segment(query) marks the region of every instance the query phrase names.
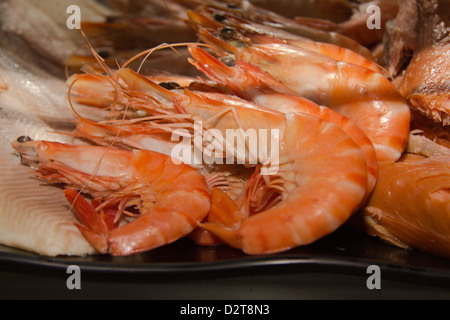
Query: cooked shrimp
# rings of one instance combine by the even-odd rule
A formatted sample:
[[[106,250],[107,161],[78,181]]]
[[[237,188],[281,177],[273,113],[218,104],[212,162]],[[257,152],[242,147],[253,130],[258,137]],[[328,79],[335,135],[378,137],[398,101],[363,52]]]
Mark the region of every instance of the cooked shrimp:
[[[240,30],[243,36],[248,37],[254,42],[258,42],[258,39],[264,43],[268,42],[279,43],[286,43],[323,54],[338,61],[343,61],[359,65],[380,73],[382,72],[381,67],[372,60],[352,50],[330,43],[316,41],[270,26],[260,24],[229,13],[222,13],[209,7],[201,12],[188,11],[190,21],[198,25],[208,28],[221,29],[227,27],[232,27]],[[221,22],[212,20],[215,18]]]
[[[125,97],[126,113],[121,115],[120,119],[112,119],[99,122],[84,118],[79,115],[74,132],[75,136],[88,140],[102,146],[113,146],[129,150],[133,149],[154,151],[168,155],[197,169],[207,178],[209,188],[218,187],[234,200],[240,198],[245,182],[251,173],[248,169],[226,164],[218,165],[204,160],[208,155],[202,155],[193,143],[196,129],[193,116],[180,111],[174,102],[174,97],[183,94],[183,87],[177,85],[171,86],[172,81],[158,82],[163,78],[159,77],[138,75],[129,69],[123,68],[102,79],[105,83],[112,82],[119,95]],[[189,78],[197,83],[188,86],[197,89],[216,92],[222,92],[216,83],[196,79]],[[82,77],[78,80],[82,83],[79,88],[88,88],[92,77]],[[91,94],[89,90],[80,90],[76,93],[82,96]],[[172,152],[176,147],[182,144],[181,152]],[[168,77],[163,80],[176,80],[177,78]],[[184,131],[177,133],[178,129]],[[178,139],[183,139],[181,144]],[[94,78],[94,84],[98,81]],[[186,76],[181,78],[187,80]],[[96,100],[95,94],[92,98]]]
[[[271,11],[267,10],[255,5],[247,0],[238,1],[234,7],[227,6],[222,2],[208,0],[210,1],[201,1],[201,7],[206,6],[211,8],[215,8],[224,12],[234,14],[259,24],[272,27],[306,38],[316,41],[338,45],[338,46],[350,49],[360,54],[369,59],[373,59],[371,52],[365,47],[356,41],[348,37],[337,32],[331,32],[320,30],[304,25],[298,23],[292,19],[286,17]],[[199,6],[191,6],[191,8],[196,10]]]
[[[71,99],[78,103],[100,108],[108,108],[114,105],[120,109],[123,109],[126,104],[126,100],[123,96],[119,96],[120,92],[116,90],[113,83],[104,75],[87,73],[85,74],[74,74],[67,79],[66,83],[70,90]]]
[[[260,254],[284,251],[296,246],[308,244],[334,231],[346,221],[360,204],[366,194],[367,170],[364,154],[351,138],[336,125],[305,114],[285,114],[264,108],[233,96],[217,93],[195,92],[185,90],[185,94],[174,96],[178,108],[202,121],[206,126],[219,130],[225,137],[227,130],[275,130],[279,141],[279,150],[270,144],[258,142],[257,162],[263,167],[267,167],[267,162],[275,160],[274,153],[279,155],[278,173],[268,176],[257,170],[247,185],[246,197],[241,208],[242,219],[232,224],[205,222],[200,225],[230,245],[241,249],[248,254]],[[150,84],[149,80],[128,69],[122,69],[118,71],[124,81],[132,86],[147,86],[147,90],[157,90],[168,95],[164,88]],[[254,151],[249,145],[243,155],[246,164],[251,165],[246,157]],[[243,154],[226,148],[226,157],[230,153],[237,157]],[[255,199],[267,199],[267,193],[272,201],[266,201],[263,205]],[[241,139],[240,134],[232,138]],[[255,188],[254,181],[260,181]]]
[[[108,146],[112,145],[119,148],[131,150],[132,149],[138,149],[149,150],[168,155],[170,156],[171,150],[177,144],[171,140],[171,132],[152,125],[151,122],[144,123],[144,122],[135,123],[131,120],[98,122],[83,118],[79,118],[76,123],[76,126],[73,133],[75,136],[89,140],[100,146]]]
[[[78,119],[76,127],[74,131],[75,136],[86,139],[100,146],[112,146],[127,150],[148,150],[164,154],[179,162],[183,162],[198,170],[204,176],[210,189],[217,188],[224,192],[234,200],[238,200],[242,195],[245,184],[251,174],[251,170],[230,164],[222,164],[206,163],[201,154],[195,150],[195,146],[192,142],[193,138],[192,125],[189,121],[190,117],[184,117],[186,124],[181,126],[173,126],[169,123],[163,124],[156,122],[160,119],[156,116],[137,119],[125,120],[108,121],[101,123],[82,118]],[[180,143],[178,139],[182,137],[183,141],[189,141],[190,145],[183,145],[183,153],[179,154],[173,151]],[[180,129],[186,130],[187,136],[178,136],[176,131]]]
[[[78,228],[90,243],[102,254],[128,255],[149,250],[172,242],[190,233],[207,214],[210,206],[210,196],[208,187],[203,176],[192,167],[182,164],[176,165],[169,156],[150,151],[139,151],[133,152],[105,147],[70,145],[44,141],[15,141],[12,146],[22,155],[22,160],[33,167],[38,177],[51,183],[66,183],[65,195],[72,205],[81,223]],[[120,217],[125,214],[128,207],[135,207],[139,212],[131,222],[117,226]],[[79,189],[95,198],[91,205],[74,189]]]
[[[215,120],[214,127],[223,130],[227,128],[278,130],[280,135],[279,169],[276,175],[270,177],[258,188],[248,193],[247,204],[250,208],[246,213],[248,217],[232,227],[226,227],[221,224],[205,223],[200,225],[232,246],[239,248],[250,254],[258,254],[280,252],[296,246],[308,244],[334,231],[346,221],[360,204],[366,193],[367,171],[364,155],[352,139],[337,126],[309,115],[298,114],[284,114],[272,111],[240,106],[217,96],[218,100],[214,100],[214,94],[198,96],[191,94],[188,101],[180,101],[186,110],[197,113],[207,119],[232,105],[234,112],[228,112]],[[264,197],[256,194],[261,189],[278,199],[261,208],[260,203],[252,204],[252,196]],[[247,188],[253,188],[250,182]],[[238,118],[240,125],[235,124]],[[256,172],[256,177],[262,177]],[[260,181],[265,181],[263,176]]]
[[[206,75],[212,79],[232,89],[235,94],[244,99],[248,99],[261,106],[280,111],[284,113],[296,112],[305,113],[333,123],[337,125],[353,139],[363,151],[366,158],[368,169],[368,177],[367,188],[368,194],[372,191],[376,183],[377,167],[377,162],[374,148],[371,142],[358,126],[340,114],[326,107],[321,107],[315,103],[302,97],[259,69],[241,61],[237,61],[234,67],[229,67],[224,64],[197,46],[191,46],[190,49],[191,54],[195,60],[190,60],[194,65]]]
[[[329,107],[347,117],[358,125],[372,142],[375,148],[378,162],[393,162],[399,159],[405,147],[409,133],[410,125],[410,109],[397,89],[387,78],[380,74],[356,65],[337,61],[323,55],[287,44],[273,43],[261,44],[250,44],[240,41],[238,35],[234,36],[227,35],[225,40],[219,35],[201,28],[199,34],[203,41],[215,47],[218,54],[223,55],[227,52],[234,54],[236,58],[256,66],[267,72],[295,92],[321,105]],[[237,34],[236,29],[231,32]]]
[[[166,82],[157,84],[162,77],[135,76],[131,74],[130,70],[119,70],[118,74],[122,75],[128,82],[127,86],[118,85],[124,82],[119,79],[116,87],[120,95],[127,98],[128,115],[134,108],[138,117],[129,119],[109,120],[98,122],[81,117],[77,121],[74,135],[102,146],[113,146],[129,150],[135,149],[156,151],[170,156],[195,168],[205,176],[209,189],[216,190],[212,195],[220,194],[228,198],[233,202],[241,200],[246,181],[251,174],[249,169],[231,165],[217,165],[206,163],[200,153],[196,152],[194,144],[183,147],[183,154],[171,153],[179,143],[177,138],[173,139],[175,131],[181,129],[187,131],[183,139],[193,136],[193,125],[191,116],[184,114],[177,114],[172,99],[181,86],[169,86],[175,79],[171,77],[163,78]],[[210,245],[217,244],[220,240],[205,230],[197,228],[189,237],[200,245]],[[103,99],[83,88],[89,88],[89,84],[92,80],[96,84],[98,79],[94,77],[83,77],[79,79],[81,84],[76,96],[83,99],[83,95],[91,96],[94,106]],[[156,103],[161,105],[159,111],[164,110],[165,114],[159,116],[154,108],[148,107]],[[213,197],[211,206],[220,207],[214,203],[219,200],[223,204],[222,197]],[[151,115],[142,118],[140,111]],[[101,78],[103,82],[107,83],[113,79]],[[214,216],[214,209],[207,216]],[[185,154],[187,147],[190,151]]]

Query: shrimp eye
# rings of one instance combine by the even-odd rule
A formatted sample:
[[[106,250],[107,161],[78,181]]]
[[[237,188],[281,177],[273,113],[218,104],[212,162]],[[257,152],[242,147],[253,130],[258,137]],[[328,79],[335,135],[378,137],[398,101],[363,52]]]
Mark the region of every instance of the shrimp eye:
[[[158,84],[160,85],[160,86],[166,89],[171,90],[181,87],[180,86],[177,82],[162,82]]]
[[[32,141],[32,139],[28,136],[21,136],[17,138],[17,142],[22,143]]]
[[[214,16],[215,21],[216,21],[220,22],[225,20],[226,19],[225,15],[218,13],[217,12]]]
[[[236,4],[230,3],[228,5],[227,3],[227,8],[232,9],[237,9],[238,7]]]
[[[226,40],[232,39],[235,35],[235,33],[236,33],[234,29],[230,27],[224,27],[221,31],[221,36]]]
[[[220,59],[222,63],[224,63],[226,66],[231,67],[235,66],[236,65],[236,61],[231,57],[229,56],[225,56]]]

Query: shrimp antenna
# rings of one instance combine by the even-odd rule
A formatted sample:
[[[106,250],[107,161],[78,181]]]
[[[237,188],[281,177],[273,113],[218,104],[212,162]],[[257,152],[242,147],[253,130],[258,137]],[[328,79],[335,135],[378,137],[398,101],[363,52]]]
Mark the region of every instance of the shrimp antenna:
[[[114,76],[113,75],[105,63],[105,61],[95,50],[90,44],[88,40],[83,31],[81,33],[86,41],[87,45],[97,62],[107,75],[106,79],[111,82],[114,88],[115,92],[115,96],[113,104],[117,101],[118,93],[117,86],[119,86],[118,80],[114,80]],[[77,117],[84,120],[92,123],[96,123],[96,121],[89,119],[85,118],[76,111],[72,103],[71,96],[71,91],[75,83],[83,77],[89,74],[84,74],[75,79],[69,86],[68,91],[68,102],[72,110]],[[88,182],[92,180],[98,171],[102,161],[107,152],[112,148],[116,140],[120,134],[121,129],[120,127],[115,136],[102,155],[96,165],[92,173],[88,179]],[[76,200],[87,187],[88,183],[86,182],[82,188],[78,191],[74,201],[72,202],[69,210],[72,210],[76,201]],[[123,117],[124,119],[128,109],[128,105],[127,103]],[[99,74],[95,76],[106,77]]]
[[[86,42],[87,45],[92,54],[101,68],[107,75],[106,79],[110,82],[114,89],[114,99],[112,105],[114,105],[118,99],[118,89],[119,83],[117,79],[115,79],[114,75],[106,64],[105,59],[100,56],[91,45],[85,34],[81,29],[80,31],[81,33]]]
[[[112,77],[112,74],[105,62],[105,59],[100,56],[91,45],[88,40],[85,34],[81,29],[80,31],[86,42],[89,49],[98,63],[105,72],[107,74]]]
[[[113,146],[120,134],[121,128],[119,128],[116,134],[97,163],[91,175],[89,176],[88,181],[91,181],[94,177],[98,171],[102,161],[106,154]],[[73,106],[71,100],[70,96],[70,92],[75,82],[85,75],[82,75],[71,83],[68,90],[68,98],[69,104],[72,110],[79,118],[92,123],[97,123],[96,121],[89,119],[85,118],[78,113]],[[76,196],[75,196],[74,200],[71,204],[69,210],[72,210],[76,201],[76,200],[87,187],[88,186],[88,182],[86,182],[82,188],[78,191]],[[125,117],[126,112],[128,109],[128,103],[125,108],[125,111],[123,117]]]
[[[157,46],[153,48],[145,50],[137,54],[131,58],[122,65],[122,69],[126,67],[135,60],[140,57],[145,56],[144,60],[141,63],[139,69],[140,70],[144,62],[154,51],[163,49],[167,48],[171,48],[172,49],[176,52],[175,47],[181,47],[185,46],[194,45],[202,46],[212,48],[212,46],[208,44],[199,43],[195,42],[187,42],[183,43],[179,43],[171,44],[164,43]]]

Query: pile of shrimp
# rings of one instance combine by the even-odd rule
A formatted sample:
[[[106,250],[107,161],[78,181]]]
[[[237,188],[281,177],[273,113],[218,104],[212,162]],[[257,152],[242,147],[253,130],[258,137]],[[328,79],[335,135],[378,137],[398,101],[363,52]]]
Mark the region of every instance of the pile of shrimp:
[[[123,62],[102,58],[89,43],[89,31],[86,39],[93,57],[82,69],[67,78],[69,101],[104,110],[104,119],[99,121],[82,116],[73,108],[76,125],[72,135],[84,143],[66,144],[23,137],[12,143],[24,163],[32,167],[36,176],[49,183],[65,184],[64,193],[79,220],[77,228],[100,254],[129,255],[150,250],[186,237],[203,246],[229,245],[250,255],[271,254],[310,244],[332,233],[353,219],[360,221],[371,235],[379,236],[396,245],[417,248],[449,257],[450,231],[448,185],[450,175],[447,149],[416,132],[411,134],[411,106],[394,82],[387,69],[376,59],[377,45],[365,46],[350,31],[350,24],[346,24],[346,33],[339,31],[336,23],[327,25],[325,19],[291,19],[245,1],[224,2],[212,1],[175,1],[171,12],[196,35],[195,41],[162,44],[134,55]],[[396,165],[414,164],[423,174],[422,180],[428,179],[428,169],[440,176],[419,191],[425,198],[431,193],[436,202],[424,210],[448,216],[440,231],[439,251],[427,239],[434,230],[402,227],[411,223],[400,216],[392,224],[398,228],[390,228],[388,211],[398,205],[397,215],[415,215],[416,204],[404,204],[418,195],[412,191],[420,181],[407,181],[388,203],[383,191],[392,192],[383,171],[394,178],[399,170]],[[183,57],[191,68],[190,74],[153,72],[143,66],[159,51],[170,51],[174,54],[186,49],[189,55]],[[406,152],[422,153],[431,148],[436,152],[414,160],[405,160]],[[256,147],[248,141],[255,131]],[[260,132],[274,133],[269,139]],[[384,201],[387,208],[381,210],[379,203]],[[235,132],[230,141],[228,132]],[[409,179],[412,171],[405,170]]]

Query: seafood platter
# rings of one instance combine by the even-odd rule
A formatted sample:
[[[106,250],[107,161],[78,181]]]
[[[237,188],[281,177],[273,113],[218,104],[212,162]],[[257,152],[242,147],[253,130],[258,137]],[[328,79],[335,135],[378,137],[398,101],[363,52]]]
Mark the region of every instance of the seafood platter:
[[[160,279],[178,276],[215,278],[263,273],[279,274],[338,273],[368,278],[368,266],[378,267],[383,276],[392,280],[450,288],[450,2],[446,0],[348,1],[196,0],[74,1],[5,0],[0,2],[0,166],[0,260],[3,268],[31,268],[40,272],[66,270],[69,265],[78,265],[84,274],[122,275]]]

